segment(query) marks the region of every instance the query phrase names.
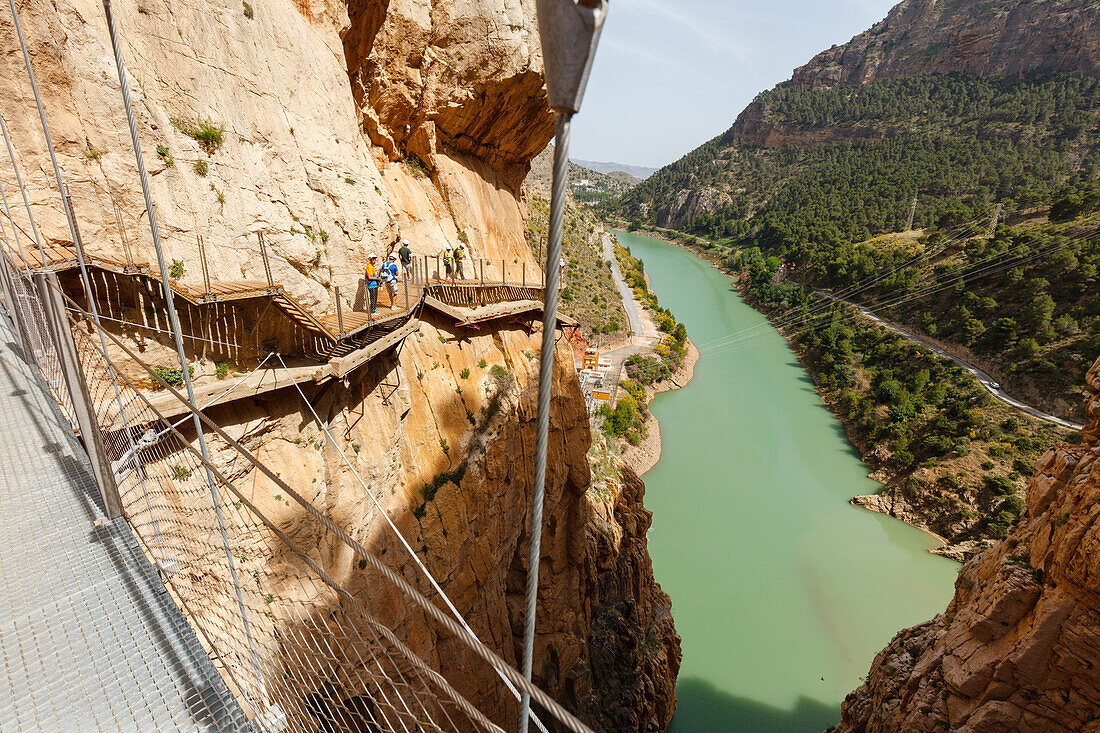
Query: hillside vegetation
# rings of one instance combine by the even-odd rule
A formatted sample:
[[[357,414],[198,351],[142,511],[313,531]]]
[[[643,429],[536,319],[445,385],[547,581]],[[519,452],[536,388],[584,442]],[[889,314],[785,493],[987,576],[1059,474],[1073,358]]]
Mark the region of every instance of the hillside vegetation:
[[[579,321],[584,335],[589,341],[598,334],[610,341],[625,337],[630,325],[620,295],[614,282],[609,262],[604,259],[601,238],[605,229],[593,212],[570,197],[566,204],[563,238],[563,258],[566,263],[565,277],[562,283],[559,306],[563,312]],[[528,238],[532,250],[545,258],[550,203],[548,193],[542,193],[538,182],[529,178],[527,194]]]
[[[781,264],[777,258],[764,258],[756,248],[724,255],[720,262],[739,278],[741,290],[754,305],[778,321],[830,407],[844,420],[851,438],[886,489],[887,510],[904,516],[911,523],[928,527],[955,543],[967,543],[965,553],[972,552],[983,540],[1002,537],[1021,514],[1023,493],[1032,465],[1051,442],[1069,437],[1069,431],[1041,422],[993,399],[968,371],[856,314],[851,307],[826,301],[809,287],[776,278]],[[723,348],[751,348],[750,336]]]
[[[1063,75],[1027,78],[970,78],[953,75],[886,80],[860,86],[810,89],[786,83],[760,95],[734,127],[632,189],[609,209],[627,219],[668,226],[717,239],[733,239],[807,257],[821,250],[905,227],[913,196],[917,197],[915,226],[942,226],[987,214],[998,201],[1010,211],[1048,203],[1065,184],[1100,179],[1100,79]]]

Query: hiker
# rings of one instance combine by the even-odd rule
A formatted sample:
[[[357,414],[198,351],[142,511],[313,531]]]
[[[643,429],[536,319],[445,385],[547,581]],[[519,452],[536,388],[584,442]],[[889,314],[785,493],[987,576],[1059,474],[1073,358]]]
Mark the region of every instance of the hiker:
[[[453,282],[454,278],[453,273],[453,252],[450,246],[446,246],[443,252],[442,258],[445,269],[445,280]]]
[[[380,279],[377,264],[378,255],[372,252],[368,258],[368,262],[365,269],[365,278],[368,296],[369,309],[370,315],[378,315],[377,305],[378,291]]]
[[[559,282],[562,283],[564,282],[566,271],[566,263],[563,256],[562,258],[561,256],[559,264]]]
[[[396,285],[399,276],[398,274],[397,255],[391,252],[388,257],[387,262],[382,265],[382,279],[388,291],[391,310],[396,310],[400,308],[396,303],[397,291]]]
[[[455,266],[459,277],[464,280],[466,279],[464,274],[463,265],[466,255],[463,245],[461,243],[454,249]]]
[[[413,275],[413,264],[412,253],[409,240],[404,239],[401,246],[398,251],[404,279],[408,280]]]

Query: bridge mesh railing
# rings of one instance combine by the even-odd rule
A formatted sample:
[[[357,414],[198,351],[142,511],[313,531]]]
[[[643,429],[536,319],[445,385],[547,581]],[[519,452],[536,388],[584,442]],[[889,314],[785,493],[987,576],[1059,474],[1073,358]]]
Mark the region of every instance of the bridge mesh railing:
[[[443,609],[448,602],[396,543],[385,541],[377,511],[338,523],[313,485],[292,487],[245,448],[247,427],[235,438],[202,415],[209,459],[198,449],[191,405],[187,414],[172,424],[153,407],[142,388],[151,379],[171,388],[116,335],[98,326],[76,301],[66,297],[71,329],[89,392],[114,473],[125,516],[209,654],[259,731],[499,731],[511,728],[519,715],[515,691],[527,688],[555,722],[554,729],[589,730],[471,634],[468,626]],[[14,286],[14,300],[32,344],[34,360],[74,426],[73,409],[37,291],[19,265],[0,256]],[[340,450],[321,441],[305,449]],[[385,562],[376,553],[392,552]]]
[[[4,232],[5,252],[0,258],[0,266],[6,269],[4,280],[12,289],[9,294],[13,308],[18,312],[11,314],[23,323],[27,342],[28,357],[32,360],[45,380],[50,390],[73,429],[77,428],[76,417],[71,398],[62,374],[59,356],[46,324],[43,306],[27,269],[21,268],[6,255],[6,249],[9,243]]]

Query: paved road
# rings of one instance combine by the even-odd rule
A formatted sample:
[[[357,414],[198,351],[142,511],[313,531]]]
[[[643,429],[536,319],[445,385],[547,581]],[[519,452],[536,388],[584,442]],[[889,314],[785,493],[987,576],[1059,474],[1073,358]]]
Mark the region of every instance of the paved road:
[[[610,234],[605,232],[603,236],[603,247],[605,259],[610,261],[613,278],[622,296],[623,304],[628,316],[631,331],[638,336],[644,335],[645,329],[632,290],[625,281],[614,253],[614,248]]]
[[[886,328],[928,348],[934,353],[947,358],[966,369],[975,376],[981,385],[992,395],[1003,402],[1039,419],[1075,430],[1081,430],[1083,426],[1041,411],[1017,400],[1008,395],[988,373],[902,328],[881,318],[868,308],[836,296],[824,290],[815,290],[822,296],[857,308],[865,317]]]

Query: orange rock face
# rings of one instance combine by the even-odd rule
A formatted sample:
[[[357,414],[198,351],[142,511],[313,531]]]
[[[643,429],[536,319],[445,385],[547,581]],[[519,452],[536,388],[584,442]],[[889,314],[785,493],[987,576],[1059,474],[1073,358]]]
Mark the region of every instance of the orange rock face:
[[[1058,443],[1040,459],[1028,489],[1026,514],[1007,538],[966,564],[959,573],[955,596],[945,613],[922,625],[900,632],[874,661],[866,683],[847,697],[837,733],[923,731],[1068,733],[1100,730],[1100,460],[1100,360],[1096,361],[1085,379],[1093,393],[1086,408],[1092,421],[1083,431],[1083,444]]]
[[[337,288],[354,294],[368,252],[387,252],[407,237],[415,254],[431,256],[465,236],[473,257],[533,266],[521,185],[530,163],[554,132],[545,94],[533,0],[253,0],[248,13],[240,1],[114,3],[166,256],[185,265],[180,283],[196,283],[202,272],[196,238],[203,235],[212,280],[265,278],[255,233],[264,231],[275,280],[317,313],[334,313]],[[468,330],[426,314],[419,332],[340,383],[307,388],[309,399],[337,434],[333,446],[288,390],[212,409],[211,415],[349,534],[415,579],[408,556],[381,520],[385,510],[483,641],[516,666],[522,635],[540,334],[527,323],[495,323]],[[644,534],[649,525],[639,480],[593,493],[587,455],[592,435],[568,346],[561,345],[555,368],[537,630],[535,681],[601,731],[661,731],[671,721],[679,649],[666,598],[653,580]],[[121,257],[126,239],[139,261],[152,258],[148,228],[100,0],[17,1],[63,174],[74,186],[75,209],[88,249]],[[216,455],[255,496],[256,504],[303,547],[317,547],[326,571],[404,635],[409,645],[506,729],[517,720],[516,705],[482,663],[410,610],[392,588],[363,570],[340,544],[225,451]],[[45,240],[62,243],[69,237],[13,28],[6,10],[0,16],[0,98]],[[207,150],[187,132],[199,119],[223,130],[222,144]],[[241,569],[258,576],[268,572],[269,557],[257,555]],[[174,351],[153,345],[154,367],[172,364]],[[213,363],[194,354],[197,375],[212,375]],[[12,192],[14,179],[6,162],[0,178]],[[310,598],[322,620],[327,599]],[[364,489],[335,448],[350,457]]]

